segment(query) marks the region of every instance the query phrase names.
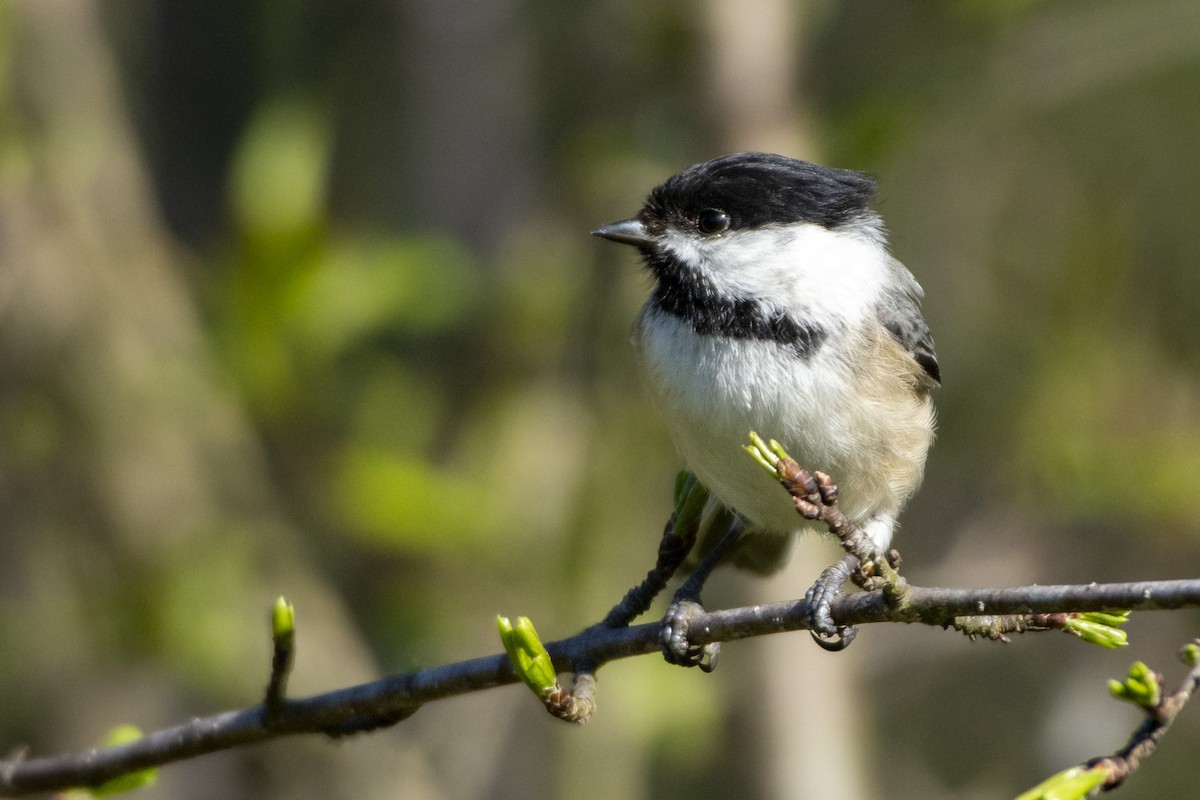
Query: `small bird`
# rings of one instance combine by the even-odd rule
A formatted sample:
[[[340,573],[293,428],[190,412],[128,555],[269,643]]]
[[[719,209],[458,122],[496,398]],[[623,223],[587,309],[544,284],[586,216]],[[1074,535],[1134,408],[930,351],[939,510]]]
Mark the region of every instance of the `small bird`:
[[[789,499],[741,450],[751,430],[778,440],[804,469],[828,473],[837,483],[840,509],[884,552],[890,544],[899,513],[920,482],[935,426],[931,392],[941,381],[932,338],[921,313],[922,289],[907,269],[889,254],[883,222],[870,207],[877,185],[870,176],[778,155],[752,152],[727,154],[685,169],[651,191],[637,216],[595,229],[596,236],[638,248],[655,285],[637,320],[633,337],[637,358],[684,463],[719,501],[742,517],[745,530],[726,560],[766,573],[786,564],[794,534],[807,526]]]

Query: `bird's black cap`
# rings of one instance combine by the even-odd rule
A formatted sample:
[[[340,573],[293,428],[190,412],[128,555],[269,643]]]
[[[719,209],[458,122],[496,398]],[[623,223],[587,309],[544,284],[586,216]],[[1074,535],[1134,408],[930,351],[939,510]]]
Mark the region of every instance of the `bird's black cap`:
[[[876,181],[865,173],[828,167],[775,154],[750,152],[727,154],[685,169],[651,191],[639,218],[649,230],[656,232],[666,225],[695,219],[703,209],[719,209],[728,216],[733,230],[799,222],[812,222],[831,229],[860,220],[867,214],[876,189]]]

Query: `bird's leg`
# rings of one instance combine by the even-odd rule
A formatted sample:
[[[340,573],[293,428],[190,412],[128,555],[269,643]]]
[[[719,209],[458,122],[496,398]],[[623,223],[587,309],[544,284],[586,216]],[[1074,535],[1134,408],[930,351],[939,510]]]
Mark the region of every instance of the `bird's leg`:
[[[690,472],[681,472],[676,479],[674,509],[662,533],[655,566],[649,571],[643,581],[629,590],[618,604],[613,607],[602,621],[593,627],[602,628],[616,628],[625,627],[647,610],[694,547],[702,523],[703,513],[709,498],[709,491]]]
[[[599,626],[607,628],[625,627],[647,610],[694,547],[696,536],[694,527],[689,531],[678,532],[675,524],[677,515],[672,515],[663,532],[660,542],[656,564],[647,574],[641,583],[629,590],[620,602],[611,609]]]
[[[661,639],[664,656],[669,663],[690,667],[697,666],[704,672],[710,672],[715,669],[720,646],[717,641],[702,646],[691,644],[688,637],[691,621],[704,610],[700,603],[700,594],[711,573],[739,539],[743,528],[743,522],[740,516],[734,515],[727,531],[676,592],[662,622]]]

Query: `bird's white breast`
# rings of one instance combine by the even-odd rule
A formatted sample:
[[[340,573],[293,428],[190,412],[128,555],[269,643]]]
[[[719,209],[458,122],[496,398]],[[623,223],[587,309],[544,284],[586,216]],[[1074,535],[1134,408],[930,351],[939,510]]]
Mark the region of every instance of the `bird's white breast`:
[[[788,531],[805,527],[788,497],[742,450],[751,430],[780,441],[802,467],[829,473],[838,484],[843,511],[860,522],[886,518],[877,539],[890,539],[891,522],[919,481],[932,430],[932,407],[928,399],[914,392],[907,356],[877,323],[867,320],[854,328],[832,331],[820,348],[803,358],[789,346],[770,341],[697,335],[686,320],[647,307],[640,318],[634,344],[678,450],[688,466],[722,501],[767,530]],[[869,371],[854,362],[866,357],[883,360],[883,371]]]

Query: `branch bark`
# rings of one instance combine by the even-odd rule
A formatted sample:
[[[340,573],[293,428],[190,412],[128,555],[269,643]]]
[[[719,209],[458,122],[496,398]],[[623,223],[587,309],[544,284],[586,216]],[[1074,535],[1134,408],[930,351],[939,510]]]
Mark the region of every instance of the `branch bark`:
[[[504,653],[368,682],[306,698],[284,701],[269,712],[263,705],[214,715],[148,734],[132,743],[58,756],[28,759],[20,755],[0,763],[0,796],[9,797],[83,786],[95,786],[126,773],[283,736],[353,729],[353,722],[374,718],[396,720],[412,714],[424,703],[513,683],[518,681]],[[839,597],[832,605],[833,618],[840,624],[903,622],[951,626],[957,617],[1082,612],[1112,609],[1161,610],[1200,606],[1200,579],[1125,583],[966,589],[911,587],[906,606],[897,609],[882,590]],[[597,668],[608,661],[659,652],[660,625],[650,623],[626,628],[594,627],[546,646],[560,672],[571,672],[582,664]],[[724,642],[808,628],[808,605],[803,599],[710,612],[696,617],[690,632],[693,643]]]

